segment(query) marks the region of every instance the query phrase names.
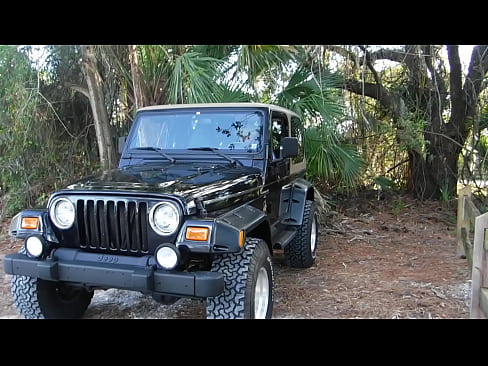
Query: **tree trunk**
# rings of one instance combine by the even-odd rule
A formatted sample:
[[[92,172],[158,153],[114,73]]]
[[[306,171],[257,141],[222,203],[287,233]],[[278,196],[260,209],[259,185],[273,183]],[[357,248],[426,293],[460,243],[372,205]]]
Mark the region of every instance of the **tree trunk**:
[[[81,45],[82,63],[82,68],[87,81],[88,91],[88,95],[93,115],[101,166],[103,170],[111,169],[117,166],[114,144],[110,130],[109,118],[104,101],[103,82],[98,70],[94,47],[90,45]]]
[[[141,74],[137,54],[136,45],[129,45],[129,57],[131,69],[133,87],[135,99],[136,109],[139,109],[145,105],[144,100],[144,95],[142,87]]]
[[[451,197],[455,197],[457,189],[458,171],[458,157],[461,150],[452,142],[444,142],[442,146],[438,146],[434,151],[428,154],[425,159],[418,151],[409,151],[409,160],[411,177],[409,181],[408,189],[415,194],[416,197],[423,200],[428,199],[439,199],[446,196]]]
[[[374,98],[385,108],[391,111],[392,123],[397,129],[397,139],[412,137],[402,131],[404,123],[408,123],[411,114],[415,118],[419,111],[425,111],[421,118],[425,119],[424,134],[424,147],[410,147],[407,151],[409,159],[407,186],[420,199],[438,199],[445,196],[454,197],[457,193],[458,169],[458,160],[470,130],[472,127],[480,93],[486,85],[483,81],[488,69],[488,46],[474,46],[467,74],[463,84],[461,63],[459,56],[458,46],[452,45],[447,46],[448,57],[450,72],[448,81],[442,77],[442,67],[434,46],[414,46],[405,46],[405,51],[383,49],[370,53],[363,49],[365,59],[369,61],[368,65],[375,77],[374,83],[355,79],[347,79],[340,87],[353,93]],[[386,59],[404,64],[408,73],[403,95],[385,87],[378,78],[371,61]],[[340,53],[354,61],[353,55],[337,46],[324,46],[329,50]],[[447,109],[451,113],[447,122],[444,115]]]

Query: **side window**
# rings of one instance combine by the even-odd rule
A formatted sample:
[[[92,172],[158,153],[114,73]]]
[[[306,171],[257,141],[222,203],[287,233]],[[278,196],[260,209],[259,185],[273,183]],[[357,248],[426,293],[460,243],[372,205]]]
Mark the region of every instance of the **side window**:
[[[305,149],[304,142],[304,130],[302,121],[297,117],[292,117],[291,120],[291,136],[293,137],[297,137],[299,146],[298,149],[298,156],[292,159],[292,163],[296,164],[302,162],[304,159],[304,153]]]
[[[285,137],[289,136],[287,119],[285,115],[279,114],[274,112],[272,116],[271,131],[271,139],[272,157],[273,161],[281,158],[281,152],[280,148],[281,142],[282,137]]]

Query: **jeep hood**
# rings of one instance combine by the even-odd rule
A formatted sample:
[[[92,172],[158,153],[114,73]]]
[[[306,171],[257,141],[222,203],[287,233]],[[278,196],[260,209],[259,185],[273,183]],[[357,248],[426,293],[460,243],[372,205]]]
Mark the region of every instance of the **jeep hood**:
[[[262,173],[258,168],[237,166],[230,164],[167,164],[154,164],[134,165],[119,169],[110,170],[86,178],[68,186],[62,193],[67,194],[123,194],[127,192],[138,193],[145,195],[168,195],[175,196],[187,204],[196,199],[202,199],[207,210],[218,209],[257,197],[263,182]]]

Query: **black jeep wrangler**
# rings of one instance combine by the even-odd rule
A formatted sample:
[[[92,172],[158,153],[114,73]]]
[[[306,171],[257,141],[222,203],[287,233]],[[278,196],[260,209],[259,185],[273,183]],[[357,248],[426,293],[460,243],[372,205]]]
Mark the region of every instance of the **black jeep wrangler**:
[[[289,266],[306,268],[312,266],[315,260],[318,240],[318,220],[313,185],[304,179],[305,167],[303,124],[299,117],[289,110],[274,105],[253,103],[224,103],[220,104],[169,105],[140,108],[127,139],[119,140],[120,163],[117,169],[86,178],[52,194],[45,209],[28,209],[17,214],[12,221],[10,232],[12,236],[24,239],[23,249],[18,253],[6,255],[4,261],[5,272],[12,275],[12,295],[18,311],[26,318],[82,318],[96,289],[120,288],[150,294],[157,302],[170,303],[184,297],[206,300],[206,318],[271,318],[273,309],[273,250],[281,249]]]

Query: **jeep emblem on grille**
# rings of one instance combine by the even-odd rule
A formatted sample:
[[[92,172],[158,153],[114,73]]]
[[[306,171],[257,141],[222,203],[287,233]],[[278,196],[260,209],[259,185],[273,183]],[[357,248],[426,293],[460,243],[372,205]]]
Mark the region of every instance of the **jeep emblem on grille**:
[[[116,263],[119,261],[118,257],[109,255],[99,255],[97,258],[97,259],[99,262]]]

